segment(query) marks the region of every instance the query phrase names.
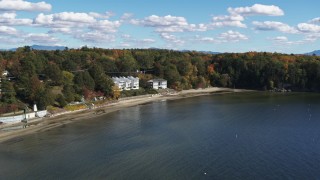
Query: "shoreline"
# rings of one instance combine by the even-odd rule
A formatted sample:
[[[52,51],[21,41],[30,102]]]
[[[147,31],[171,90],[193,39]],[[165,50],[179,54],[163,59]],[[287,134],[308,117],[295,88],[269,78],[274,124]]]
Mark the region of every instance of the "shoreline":
[[[125,100],[121,100],[117,102],[109,104],[93,109],[89,109],[78,111],[69,112],[64,114],[57,115],[53,117],[48,117],[35,120],[30,122],[27,128],[22,128],[23,124],[19,123],[6,126],[4,125],[0,126],[0,143],[7,142],[11,142],[20,141],[24,136],[37,133],[44,132],[51,129],[75,122],[87,119],[90,119],[105,115],[125,108],[163,100],[174,100],[192,97],[208,95],[213,94],[232,93],[247,92],[255,92],[255,90],[237,89],[210,87],[212,88],[198,89],[185,90],[169,95],[158,95],[146,98],[137,96],[136,98],[129,99]],[[5,129],[13,129],[11,130],[3,130]]]

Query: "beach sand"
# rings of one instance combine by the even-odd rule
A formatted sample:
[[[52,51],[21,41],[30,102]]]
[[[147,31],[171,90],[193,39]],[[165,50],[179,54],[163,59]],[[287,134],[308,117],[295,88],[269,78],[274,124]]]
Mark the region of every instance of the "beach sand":
[[[184,90],[173,94],[161,95],[155,95],[151,97],[144,97],[146,96],[139,97],[139,96],[130,99],[120,100],[118,102],[109,104],[99,108],[66,113],[52,117],[48,117],[41,119],[39,119],[29,122],[27,128],[22,128],[24,123],[20,123],[8,125],[0,125],[0,142],[11,141],[15,141],[20,139],[24,136],[30,134],[42,132],[67,124],[77,121],[94,118],[129,107],[147,103],[157,101],[178,99],[212,94],[213,93],[223,93],[246,92],[250,92],[253,90],[233,89],[227,88],[223,88],[211,87],[213,88],[198,89]]]

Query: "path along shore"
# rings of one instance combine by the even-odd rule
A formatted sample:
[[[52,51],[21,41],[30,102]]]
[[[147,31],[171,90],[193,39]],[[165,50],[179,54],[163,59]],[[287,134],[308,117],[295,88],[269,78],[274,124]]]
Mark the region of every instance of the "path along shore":
[[[47,117],[42,119],[38,119],[30,122],[27,128],[22,128],[24,123],[20,123],[8,125],[0,125],[0,142],[21,140],[25,135],[37,133],[46,131],[50,129],[81,120],[90,119],[123,109],[129,107],[147,103],[157,101],[178,99],[212,94],[213,93],[223,93],[246,92],[252,92],[252,90],[236,89],[224,88],[210,87],[212,88],[198,89],[184,90],[173,94],[163,95],[156,95],[146,98],[145,96],[122,100],[94,109],[90,109],[78,111],[70,112],[54,116],[55,117]]]

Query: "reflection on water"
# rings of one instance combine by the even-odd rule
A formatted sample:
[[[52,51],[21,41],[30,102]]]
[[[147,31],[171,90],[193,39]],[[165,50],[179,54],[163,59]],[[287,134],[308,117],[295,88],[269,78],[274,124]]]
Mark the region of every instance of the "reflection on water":
[[[28,136],[12,141],[0,144],[0,155],[1,179],[97,179],[101,178],[116,179],[248,179],[316,179],[320,177],[320,94],[272,94],[256,93],[254,94],[233,94],[206,96],[170,101],[163,101],[132,107],[109,114],[103,117],[74,123],[45,132]]]

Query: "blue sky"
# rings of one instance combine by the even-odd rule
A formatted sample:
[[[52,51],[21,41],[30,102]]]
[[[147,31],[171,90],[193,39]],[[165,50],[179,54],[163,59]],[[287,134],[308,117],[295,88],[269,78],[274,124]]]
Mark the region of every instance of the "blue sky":
[[[196,50],[226,52],[236,52],[261,51],[291,53],[303,53],[312,51],[320,48],[320,14],[318,10],[320,2],[308,0],[301,1],[295,0],[205,0],[196,1],[176,0],[163,0],[159,1],[141,0],[136,1],[128,0],[97,0],[93,1],[83,0],[69,0],[65,1],[51,0],[0,0],[0,50],[19,46],[36,44],[43,45],[61,45],[76,48],[86,45],[90,47],[115,48],[163,48],[183,50]]]

